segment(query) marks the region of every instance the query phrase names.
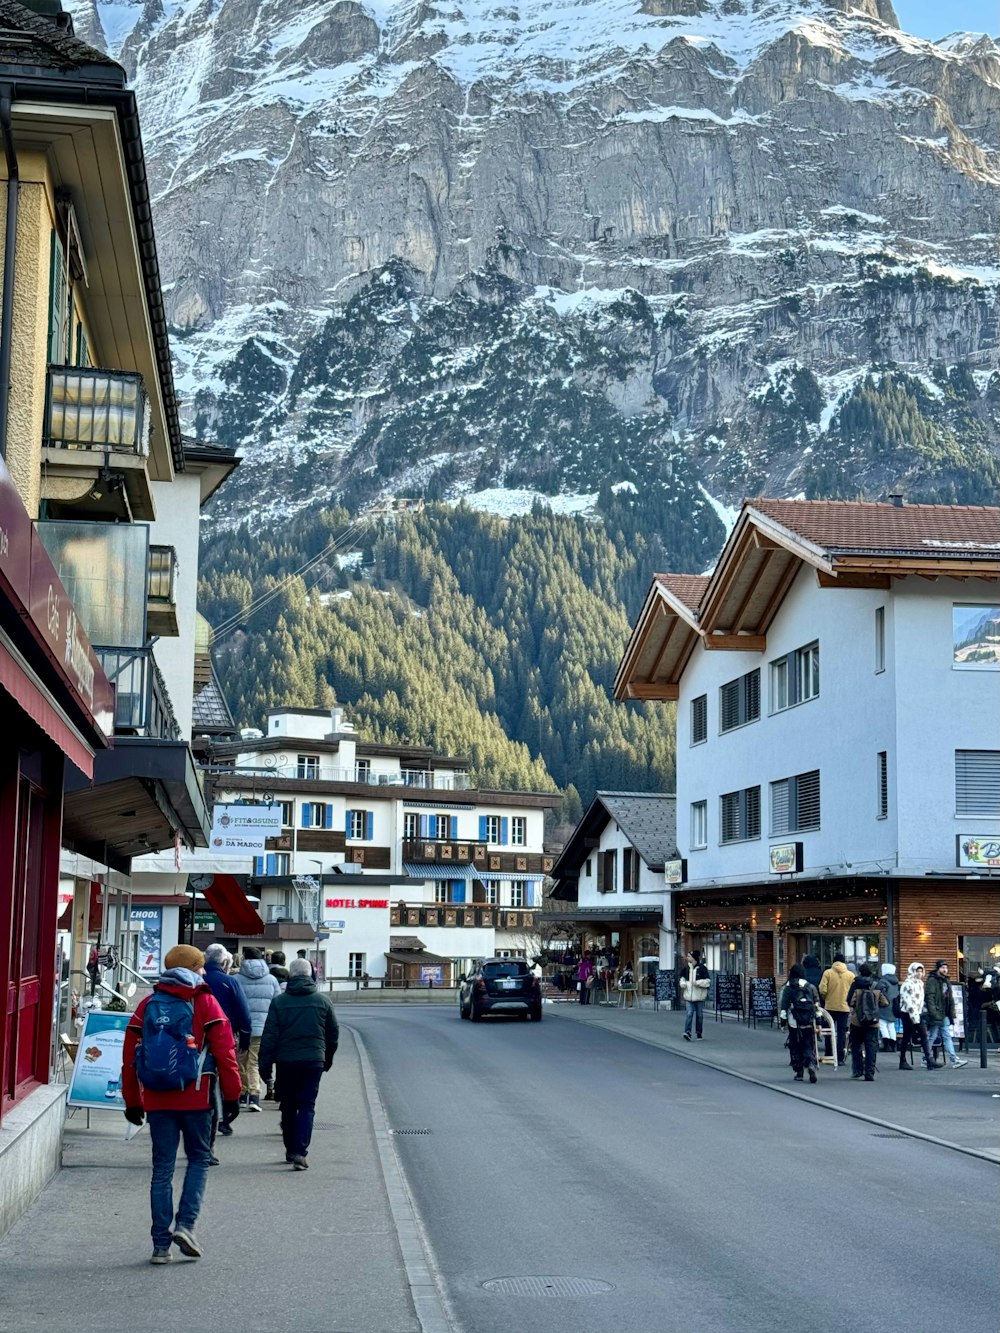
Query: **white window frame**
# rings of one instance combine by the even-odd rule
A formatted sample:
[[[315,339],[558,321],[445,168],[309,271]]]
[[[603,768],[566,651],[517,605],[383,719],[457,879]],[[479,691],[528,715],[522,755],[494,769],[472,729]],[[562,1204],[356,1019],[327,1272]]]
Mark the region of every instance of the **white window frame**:
[[[275,852],[274,873],[277,876],[287,876],[291,874],[291,854],[287,852]]]
[[[281,812],[282,828],[293,828],[295,816],[295,804],[294,800],[280,800],[275,803],[279,805]]]
[[[451,903],[451,882],[447,880],[435,880],[434,885],[434,900],[437,905],[446,905]]]
[[[524,816],[512,816],[510,827],[510,840],[512,846],[527,846],[527,818]]]
[[[366,841],[367,821],[368,811],[363,809],[352,809],[347,812],[350,822],[348,837],[353,840]]]
[[[320,768],[320,755],[304,753],[296,755],[296,776],[298,780],[319,780]]]
[[[319,801],[303,801],[303,812],[308,812],[309,823],[302,826],[311,829],[321,829],[325,827],[325,802]]]
[[[365,758],[363,759],[357,759],[355,765],[355,781],[361,783],[369,784],[371,781],[371,763],[370,759]]]
[[[886,668],[885,610],[885,605],[875,608],[875,673],[879,674],[884,672]]]
[[[433,822],[433,827],[434,831],[431,836],[436,841],[446,841],[450,840],[450,817],[446,814],[436,814],[429,817]]]
[[[497,815],[485,815],[487,821],[486,826],[486,840],[489,845],[501,845],[502,823],[501,816]]]
[[[419,815],[414,812],[405,812],[403,816],[403,839],[409,841],[415,841],[419,839]]]
[[[708,804],[707,800],[692,802],[690,807],[691,817],[690,842],[691,850],[698,850],[708,848]]]
[[[819,641],[815,640],[791,652],[771,661],[769,665],[770,700],[770,713],[775,714],[820,697]]]
[[[499,887],[496,881],[491,881],[484,884],[485,905],[499,906]]]
[[[366,953],[350,952],[348,956],[348,976],[355,979],[361,979],[366,971]]]
[[[513,908],[523,908],[525,904],[524,883],[520,881],[511,881],[509,887],[509,905]]]

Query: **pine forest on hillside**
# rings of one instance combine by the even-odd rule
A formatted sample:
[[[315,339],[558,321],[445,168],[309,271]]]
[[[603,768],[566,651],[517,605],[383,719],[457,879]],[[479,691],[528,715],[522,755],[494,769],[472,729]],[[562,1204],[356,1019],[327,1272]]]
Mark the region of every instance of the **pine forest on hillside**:
[[[606,526],[540,511],[511,520],[433,504],[421,512],[366,526],[361,537],[363,565],[339,564],[333,553],[302,576],[289,579],[274,598],[247,617],[244,610],[350,527],[349,514],[334,509],[302,517],[281,535],[251,535],[247,525],[206,546],[200,607],[214,626],[234,618],[238,628],[218,641],[215,660],[239,724],[259,725],[265,707],[346,705],[365,740],[416,743],[471,760],[474,780],[487,787],[567,791],[561,821],[574,821],[597,788],[673,790],[674,774],[673,709],[668,705],[623,706],[610,699],[614,674],[652,570],[648,552],[630,553],[620,532],[617,543]],[[724,532],[716,520],[716,548]]]

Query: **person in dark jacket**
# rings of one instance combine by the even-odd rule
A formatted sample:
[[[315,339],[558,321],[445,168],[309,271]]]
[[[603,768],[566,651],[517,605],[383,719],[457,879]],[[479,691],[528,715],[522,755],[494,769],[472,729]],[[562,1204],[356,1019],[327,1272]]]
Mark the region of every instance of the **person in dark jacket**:
[[[243,1053],[249,1049],[252,1027],[251,1015],[244,990],[237,978],[228,972],[233,958],[222,943],[214,942],[205,949],[204,981],[219,1003],[231,1024],[238,1052]]]
[[[956,1015],[953,990],[949,975],[949,965],[945,959],[938,959],[933,970],[927,978],[925,984],[925,1004],[928,1016],[928,1041],[932,1051],[937,1041],[941,1042],[943,1052],[951,1068],[956,1069],[964,1066],[969,1062],[957,1056],[954,1048],[952,1029]]]
[[[796,1081],[803,1081],[805,1069],[812,1084],[817,1082],[817,1060],[815,1028],[819,1005],[819,995],[815,986],[807,980],[804,964],[793,964],[789,970],[788,978],[779,998],[779,1024],[783,1027],[787,1026],[790,1059]]]
[[[801,965],[804,970],[805,978],[809,984],[818,989],[819,984],[822,974],[822,967],[818,959],[810,954],[806,954],[801,961]]]
[[[872,971],[869,963],[862,963],[847,993],[850,1019],[850,1036],[852,1067],[852,1078],[874,1081],[875,1076],[879,1034],[879,1018],[867,1022],[864,1018],[862,1003],[859,998],[864,991],[871,991],[875,998],[876,1013],[879,1008],[888,1008],[888,1001],[884,993],[873,985]]]
[[[276,978],[283,990],[289,978],[289,973],[286,963],[286,956],[283,951],[277,950],[272,952],[270,960],[270,974]]]
[[[285,1150],[285,1160],[297,1170],[308,1169],[307,1157],[313,1126],[315,1105],[322,1074],[330,1069],[338,1044],[339,1030],[331,1001],[319,992],[311,977],[308,959],[295,958],[289,968],[289,981],[285,990],[271,1001],[260,1044],[259,1063],[261,1077],[270,1082],[272,1067],[276,1068],[276,1095],[281,1111],[281,1127]]]

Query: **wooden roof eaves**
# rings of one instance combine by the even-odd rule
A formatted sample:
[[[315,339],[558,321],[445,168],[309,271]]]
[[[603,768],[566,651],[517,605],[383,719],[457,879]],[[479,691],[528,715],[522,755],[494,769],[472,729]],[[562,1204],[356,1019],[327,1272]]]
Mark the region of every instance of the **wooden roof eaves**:
[[[697,635],[698,627],[696,615],[660,582],[654,579],[624,653],[613,685],[613,697],[620,702],[630,699],[629,686],[636,662],[644,647],[650,634],[662,618],[672,618],[682,620]]]

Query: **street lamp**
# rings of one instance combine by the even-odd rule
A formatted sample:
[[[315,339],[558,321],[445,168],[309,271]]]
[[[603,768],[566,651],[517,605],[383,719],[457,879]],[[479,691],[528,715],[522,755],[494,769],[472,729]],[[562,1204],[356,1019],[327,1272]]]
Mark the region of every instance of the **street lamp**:
[[[310,859],[310,863],[319,866],[316,911],[316,930],[315,949],[316,959],[315,966],[318,981],[320,974],[320,933],[322,925],[323,893],[323,864],[321,859]]]

